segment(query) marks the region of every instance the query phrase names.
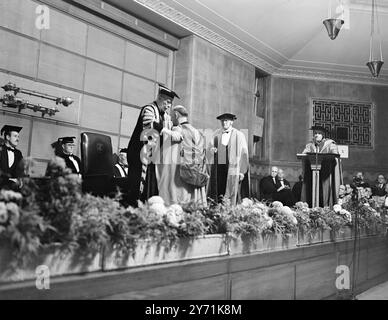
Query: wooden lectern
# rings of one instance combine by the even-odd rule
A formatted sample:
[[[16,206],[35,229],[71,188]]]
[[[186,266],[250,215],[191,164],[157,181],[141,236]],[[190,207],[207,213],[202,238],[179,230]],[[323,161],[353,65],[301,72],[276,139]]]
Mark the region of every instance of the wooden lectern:
[[[304,154],[297,154],[297,158],[302,160],[302,162],[307,161],[310,163],[310,167],[312,171],[312,208],[319,207],[320,201],[319,203],[320,193],[320,172],[322,168],[323,163],[332,161],[336,158],[338,158],[341,156],[339,154],[329,153],[306,153]],[[304,165],[303,163],[303,167],[305,167]]]

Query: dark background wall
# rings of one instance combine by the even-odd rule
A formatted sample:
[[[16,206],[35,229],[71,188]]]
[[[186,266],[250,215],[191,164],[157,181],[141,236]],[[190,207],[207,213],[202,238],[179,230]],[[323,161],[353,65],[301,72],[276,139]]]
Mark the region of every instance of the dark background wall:
[[[191,36],[181,40],[181,45],[176,54],[175,83],[175,89],[181,95],[181,99],[174,102],[176,104],[182,104],[188,108],[191,122],[199,129],[216,129],[220,127],[220,122],[215,118],[222,113],[229,112],[236,114],[238,119],[234,123],[234,127],[245,131],[249,138],[250,150],[252,150],[253,134],[257,128],[256,124],[259,119],[254,112],[254,94],[255,68],[251,65],[202,39],[195,36]]]
[[[305,144],[311,137],[311,133],[308,129],[312,122],[312,111],[311,98],[321,98],[357,102],[372,102],[374,106],[374,123],[372,127],[372,134],[374,138],[374,147],[369,149],[353,147],[349,147],[349,159],[343,159],[344,178],[351,178],[356,170],[364,171],[367,179],[373,181],[379,172],[388,173],[388,142],[386,138],[386,122],[388,118],[388,88],[384,86],[377,86],[361,84],[326,81],[321,81],[272,77],[272,83],[270,113],[270,163],[285,167],[290,180],[295,181],[300,169],[296,154],[302,151]]]

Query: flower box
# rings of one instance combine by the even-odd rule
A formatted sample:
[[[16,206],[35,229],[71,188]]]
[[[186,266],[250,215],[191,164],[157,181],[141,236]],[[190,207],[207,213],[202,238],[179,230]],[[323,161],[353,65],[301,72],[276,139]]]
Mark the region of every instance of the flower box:
[[[256,252],[269,251],[285,250],[297,247],[298,237],[296,233],[291,235],[284,237],[280,234],[263,234],[256,238],[240,238],[242,237],[235,238],[231,238],[229,244],[229,255],[243,254],[247,254]]]
[[[37,255],[33,256],[26,261],[24,266],[17,266],[13,267],[13,262],[16,262],[12,254],[11,246],[3,244],[0,247],[0,283],[15,281],[19,281],[36,279],[36,268],[41,265],[44,265],[48,267],[50,277],[71,274],[77,274],[102,270],[101,269],[101,252],[97,251],[93,253],[91,252],[86,252],[80,249],[76,249],[72,251],[67,250],[60,246],[56,245],[51,245],[48,247],[40,249]]]
[[[331,241],[331,237],[330,232],[329,230],[314,230],[316,231],[309,232],[299,231],[298,234],[298,241],[297,245],[299,246],[304,245],[308,245],[316,243],[320,243],[328,241]]]
[[[104,250],[103,261],[102,267],[104,271],[131,267],[149,265],[163,263],[189,260],[193,259],[208,258],[226,255],[228,254],[225,237],[225,235],[217,234],[201,236],[196,238],[181,238],[170,248],[166,246],[150,240],[139,240],[134,252],[123,252],[115,249],[110,246],[106,246]]]

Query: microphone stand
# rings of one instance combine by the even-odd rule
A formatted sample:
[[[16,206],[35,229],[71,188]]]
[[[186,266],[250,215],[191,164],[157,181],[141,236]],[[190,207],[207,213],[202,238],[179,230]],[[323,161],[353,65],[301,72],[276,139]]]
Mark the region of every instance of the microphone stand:
[[[318,159],[318,145],[319,145],[316,141],[315,144],[315,170],[316,168],[315,173],[316,177],[315,182],[315,190],[318,190],[319,186],[319,180],[317,176]],[[319,207],[319,192],[318,195],[318,202],[317,206]]]

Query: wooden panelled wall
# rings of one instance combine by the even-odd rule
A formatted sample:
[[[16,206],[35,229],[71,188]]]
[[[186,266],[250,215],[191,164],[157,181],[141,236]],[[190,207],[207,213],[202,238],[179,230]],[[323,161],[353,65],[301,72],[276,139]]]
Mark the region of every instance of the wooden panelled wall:
[[[21,87],[57,96],[71,96],[75,102],[68,107],[58,106],[60,111],[55,116],[42,118],[31,110],[23,110],[19,115],[15,109],[0,108],[0,125],[10,124],[23,126],[19,147],[25,157],[30,156],[38,162],[34,174],[39,175],[44,173],[48,160],[54,155],[50,144],[63,135],[80,137],[80,133],[86,131],[102,133],[111,136],[114,153],[119,148],[126,147],[138,116],[139,107],[154,100],[158,82],[171,86],[172,81],[173,59],[173,51],[144,38],[141,45],[130,40],[140,38],[125,29],[120,30],[120,34],[126,34],[126,38],[105,30],[103,26],[84,21],[50,6],[50,28],[40,30],[35,27],[36,14],[35,10],[39,2],[28,0],[1,0],[0,5],[0,86],[10,81]],[[29,101],[53,107],[55,103],[50,101],[23,95],[19,95]]]
[[[353,259],[354,240],[317,244],[286,250],[197,260],[106,272],[60,277],[50,280],[50,290],[37,290],[33,281],[11,284],[0,287],[0,299],[165,299],[175,300],[184,299],[197,299],[201,300],[214,299],[236,300],[243,299],[282,299],[286,300],[297,299],[333,299],[337,296],[336,280],[339,275],[336,271],[337,266],[344,265],[350,268],[350,280],[353,276],[353,267],[356,266],[356,293],[363,292],[371,287],[388,280],[388,247],[386,235],[360,239],[357,245],[356,260]]]
[[[269,136],[270,150],[270,163],[286,170],[286,178],[290,181],[296,181],[301,169],[300,162],[296,159],[296,154],[302,151],[305,145],[311,138],[312,134],[308,129],[312,121],[312,109],[311,98],[323,98],[343,101],[362,102],[373,102],[373,121],[374,129],[372,133],[374,142],[374,148],[349,147],[349,158],[342,161],[345,179],[351,180],[356,170],[364,171],[366,179],[373,183],[380,172],[388,176],[388,155],[387,151],[388,143],[386,136],[386,124],[388,117],[388,87],[384,86],[328,81],[318,81],[302,79],[294,79],[271,77],[270,132]]]

